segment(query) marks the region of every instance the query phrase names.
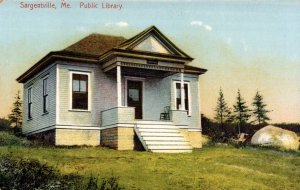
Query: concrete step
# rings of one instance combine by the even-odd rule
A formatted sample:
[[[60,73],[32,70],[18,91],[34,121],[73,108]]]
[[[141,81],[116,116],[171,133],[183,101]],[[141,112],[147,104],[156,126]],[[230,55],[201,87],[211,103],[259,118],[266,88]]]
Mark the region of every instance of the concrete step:
[[[143,137],[144,141],[185,141],[184,137],[182,136],[175,137],[171,137],[159,136],[161,137],[153,136],[143,136],[142,139]]]
[[[191,153],[192,151],[192,149],[188,150],[151,150],[152,152],[159,153]]]
[[[153,150],[184,150],[189,149],[189,150],[193,148],[189,145],[172,145],[174,146],[170,145],[150,145],[149,144],[148,149]]]
[[[190,145],[188,141],[147,141],[147,144],[148,146],[153,145]]]
[[[178,131],[177,129],[169,128],[139,128],[138,130],[141,132],[162,132],[160,133],[169,132],[178,132]]]
[[[160,121],[138,121],[136,126],[135,124],[135,131],[138,137],[142,143],[146,150],[154,152],[167,153],[185,153],[192,152],[192,147],[190,144],[180,132],[178,127],[174,126],[172,122]]]
[[[173,133],[167,132],[169,133],[163,132],[165,133],[150,132],[141,132],[141,136],[144,137],[182,137],[182,135],[180,133],[176,132],[171,132]]]

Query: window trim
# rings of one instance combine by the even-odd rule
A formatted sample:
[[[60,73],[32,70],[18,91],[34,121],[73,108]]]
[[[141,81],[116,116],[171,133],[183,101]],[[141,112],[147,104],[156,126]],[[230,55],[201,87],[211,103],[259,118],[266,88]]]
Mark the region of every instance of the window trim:
[[[48,83],[49,85],[48,75],[42,78],[43,83],[42,81],[43,89],[43,115],[49,113],[49,87]],[[45,91],[45,80],[46,82],[46,94]],[[45,98],[46,100],[47,102],[45,102]],[[46,105],[44,104],[46,103]]]
[[[190,116],[192,115],[191,104],[192,103],[190,89],[190,82],[188,81],[184,81],[184,84],[187,84],[188,100],[188,110],[184,110],[187,111],[187,115]],[[176,84],[181,84],[181,82],[179,81],[173,81],[174,93],[174,110],[180,110],[178,109],[177,108],[177,91]]]
[[[91,96],[92,92],[91,85],[91,80],[90,75],[91,73],[87,71],[70,71],[69,80],[69,111],[86,112],[90,112],[91,110]],[[73,109],[73,78],[73,74],[76,74],[87,75],[88,79],[88,84],[87,88],[88,96],[88,108],[86,109]]]
[[[27,93],[27,120],[32,120],[33,116],[32,118],[32,86],[30,86],[29,88],[28,86]]]

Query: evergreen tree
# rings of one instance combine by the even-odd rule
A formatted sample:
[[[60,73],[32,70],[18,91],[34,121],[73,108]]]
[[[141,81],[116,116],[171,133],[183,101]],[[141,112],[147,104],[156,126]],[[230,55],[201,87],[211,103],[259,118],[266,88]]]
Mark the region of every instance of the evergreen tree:
[[[219,96],[219,97],[217,101],[217,106],[215,110],[216,114],[214,118],[217,122],[221,124],[222,128],[223,126],[223,124],[226,123],[231,122],[232,118],[231,115],[231,111],[226,102],[225,101],[224,95],[222,90],[220,87]]]
[[[238,129],[239,135],[241,132],[241,127],[248,122],[249,119],[251,115],[250,116],[250,111],[247,106],[246,103],[242,97],[240,93],[240,90],[238,90],[238,92],[235,105],[234,106],[234,119],[237,123],[238,125]]]
[[[22,122],[22,104],[20,96],[20,91],[18,91],[15,98],[15,102],[13,104],[13,108],[10,115],[8,116],[11,124],[12,124],[13,127],[17,129],[17,128],[21,128]]]
[[[253,114],[255,118],[254,122],[258,124],[258,125],[265,124],[271,119],[267,116],[268,111],[269,113],[270,111],[266,109],[266,106],[268,106],[264,103],[262,95],[257,91],[256,95],[255,96],[252,104],[254,108],[253,110]]]

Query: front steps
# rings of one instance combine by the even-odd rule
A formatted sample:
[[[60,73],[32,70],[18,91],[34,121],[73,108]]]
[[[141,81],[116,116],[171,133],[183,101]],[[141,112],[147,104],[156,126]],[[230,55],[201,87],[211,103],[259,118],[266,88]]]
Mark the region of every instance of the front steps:
[[[187,139],[180,133],[179,129],[172,124],[172,122],[162,121],[138,121],[135,125],[135,132],[143,145],[145,150],[153,152],[170,153],[183,153],[192,152],[192,147]]]

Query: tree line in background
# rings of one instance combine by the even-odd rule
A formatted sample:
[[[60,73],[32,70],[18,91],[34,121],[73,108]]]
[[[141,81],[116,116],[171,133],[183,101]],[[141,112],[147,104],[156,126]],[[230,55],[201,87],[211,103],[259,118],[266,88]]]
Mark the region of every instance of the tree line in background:
[[[236,101],[232,108],[229,107],[225,100],[224,95],[222,89],[220,89],[219,94],[217,101],[217,105],[215,109],[215,115],[214,120],[208,119],[205,115],[201,114],[202,128],[202,133],[209,136],[216,141],[225,141],[228,139],[238,135],[241,132],[249,134],[250,138],[256,131],[265,126],[270,119],[267,114],[271,111],[266,108],[267,106],[263,99],[263,97],[258,91],[253,99],[252,105],[252,109],[249,109],[245,101],[242,97],[240,91],[238,90]],[[8,116],[8,119],[0,118],[0,131],[11,131],[18,136],[22,135],[22,103],[20,95],[20,91],[18,91],[15,97],[11,112]],[[273,125],[289,130],[293,131],[300,135],[300,123],[279,123]]]
[[[251,110],[248,106],[246,102],[243,98],[241,94],[240,90],[238,90],[236,100],[233,106],[229,107],[225,100],[223,92],[220,87],[219,96],[217,100],[217,105],[215,109],[215,113],[214,120],[210,119],[201,114],[202,126],[202,130],[204,135],[208,135],[215,141],[222,142],[227,141],[231,138],[239,136],[242,133],[246,133],[250,137],[258,130],[263,127],[267,125],[270,120],[268,116],[269,110],[267,109],[267,105],[264,101],[263,97],[261,93],[257,91],[253,99]],[[300,124],[273,124],[275,125],[295,132],[300,133]]]
[[[13,133],[19,136],[22,135],[22,103],[20,95],[20,91],[18,91],[15,97],[15,100],[13,104],[11,112],[8,116],[8,119],[2,118],[0,118],[0,130],[11,131],[15,132]]]
[[[267,115],[267,113],[271,111],[266,109],[266,104],[264,103],[263,96],[257,91],[252,103],[253,108],[252,110],[248,108],[246,102],[241,95],[240,90],[238,90],[237,94],[236,101],[232,108],[229,107],[226,102],[224,96],[222,89],[220,89],[219,94],[219,96],[217,102],[217,106],[215,110],[215,115],[214,119],[215,119],[217,123],[219,123],[222,128],[225,124],[232,123],[236,124],[238,128],[238,132],[240,135],[241,131],[241,128],[246,125],[249,124],[253,124],[262,125],[267,124],[267,123],[270,119]],[[251,121],[249,121],[251,116],[254,119]]]

